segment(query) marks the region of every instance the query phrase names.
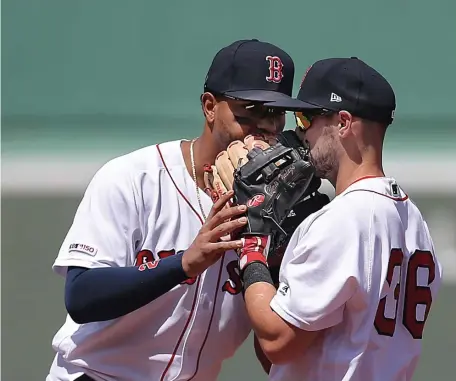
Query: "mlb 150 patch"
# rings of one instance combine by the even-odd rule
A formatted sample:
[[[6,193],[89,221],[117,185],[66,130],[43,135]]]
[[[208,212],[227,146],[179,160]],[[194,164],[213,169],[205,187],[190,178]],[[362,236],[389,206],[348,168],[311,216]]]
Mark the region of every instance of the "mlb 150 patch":
[[[76,251],[84,253],[90,255],[94,256],[97,252],[97,248],[96,250],[94,247],[84,244],[76,243],[74,244],[70,244],[69,248],[69,252]]]

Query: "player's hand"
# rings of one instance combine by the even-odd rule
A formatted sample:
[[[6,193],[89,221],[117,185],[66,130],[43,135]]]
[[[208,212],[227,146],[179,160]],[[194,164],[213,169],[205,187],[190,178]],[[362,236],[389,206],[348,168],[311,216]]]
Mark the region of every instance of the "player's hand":
[[[232,240],[229,235],[247,223],[247,218],[241,215],[246,213],[246,205],[229,206],[229,202],[234,193],[233,191],[228,191],[215,202],[205,222],[194,241],[187,250],[183,253],[182,264],[183,268],[188,277],[194,277],[199,275],[218,260],[226,251],[241,248],[243,244],[241,240]]]

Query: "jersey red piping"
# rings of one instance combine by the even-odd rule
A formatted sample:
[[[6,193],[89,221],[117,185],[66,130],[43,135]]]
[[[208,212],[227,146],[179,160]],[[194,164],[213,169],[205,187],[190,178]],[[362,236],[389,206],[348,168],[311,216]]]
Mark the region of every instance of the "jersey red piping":
[[[362,189],[356,189],[349,192],[348,193],[354,192],[357,191],[364,191],[373,193],[386,197],[395,201],[405,201],[408,199],[408,195],[406,195],[403,197],[394,197],[378,192],[372,190]]]
[[[374,178],[381,178],[385,176],[379,176],[371,175],[367,175],[369,176],[364,176],[359,178],[352,182],[349,186],[350,186],[362,180]]]
[[[173,351],[171,358],[161,376],[160,381],[163,381],[165,376],[172,364],[180,344],[187,329],[193,315],[195,308],[201,278],[199,275],[198,278],[195,290],[195,295],[192,304],[191,310],[188,318],[183,330]],[[213,307],[207,331],[199,352],[197,359],[196,369],[195,372],[190,379],[194,378],[197,373],[199,365],[201,354],[206,342],[209,333],[213,318],[215,310],[219,286],[221,278],[222,268],[223,270],[224,255],[221,260],[221,261],[215,293]],[[157,143],[157,150],[164,167],[168,174],[172,182],[179,194],[185,201],[196,215],[202,224],[204,223],[202,218],[182,192],[178,187],[173,178],[165,162],[158,143]]]
[[[156,145],[160,157],[165,169],[167,172],[172,182],[179,194],[189,206],[192,210],[197,216],[201,223],[202,224],[204,223],[203,219],[185,196],[178,187],[173,178],[165,162],[162,154],[158,144]]]
[[[207,330],[197,358],[196,368],[194,374],[187,380],[189,381],[193,379],[196,375],[198,371],[200,358],[208,337],[212,323],[213,317],[215,312],[215,308],[217,300],[218,291],[219,289],[222,272],[224,260],[224,256],[222,256],[221,261],[221,265],[219,271],[217,283],[215,290],[214,300],[213,307]]]
[[[185,333],[191,320],[193,314],[195,310],[195,308],[201,277],[198,276],[198,280],[196,284],[195,293],[190,313],[185,325],[179,338],[174,349],[171,357],[160,378],[160,381],[163,381],[165,376],[170,368],[176,355],[177,351]]]
[[[187,329],[193,315],[195,308],[201,278],[199,275],[198,278],[195,290],[195,295],[193,300],[191,309],[187,320],[180,336],[173,351],[172,355],[160,378],[160,381],[163,381],[165,376],[172,364],[175,357],[180,344]],[[163,165],[169,176],[178,193],[185,201],[197,216],[201,223],[203,224],[203,221],[200,215],[198,214],[189,201],[177,186],[165,162],[159,146],[158,144],[156,147]]]

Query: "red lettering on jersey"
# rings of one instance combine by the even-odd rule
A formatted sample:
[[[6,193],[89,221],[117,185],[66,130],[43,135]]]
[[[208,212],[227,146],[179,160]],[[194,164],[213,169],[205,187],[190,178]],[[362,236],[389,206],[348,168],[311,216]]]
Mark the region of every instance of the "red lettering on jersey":
[[[166,258],[176,254],[174,253],[176,253],[174,249],[170,250],[167,250],[159,251],[157,255],[160,259]]]
[[[279,56],[267,56],[266,59],[269,63],[269,75],[265,77],[268,82],[280,83],[284,75],[283,74],[283,64]]]
[[[164,250],[157,253],[159,254],[157,254],[160,259],[162,259],[176,254],[175,248],[171,250]],[[194,284],[196,281],[196,277],[191,278],[187,279],[184,281],[180,283],[190,285]],[[177,254],[179,254],[183,252],[184,251],[178,251]]]
[[[391,252],[386,277],[386,281],[390,289],[390,294],[395,303],[395,308],[394,317],[388,319],[385,315],[386,304],[388,295],[382,298],[379,303],[374,324],[378,332],[383,335],[389,336],[393,336],[395,329],[397,312],[399,303],[400,283],[392,284],[394,272],[397,268],[399,280],[401,276],[401,267],[404,255],[401,249],[393,249]]]
[[[402,310],[402,324],[409,332],[414,339],[422,339],[423,331],[432,303],[432,294],[429,285],[435,280],[435,264],[433,254],[429,251],[417,250],[411,255],[406,263],[404,263],[404,255],[401,249],[396,248],[391,251],[386,278],[386,280],[390,288],[388,294],[381,299],[379,303],[374,323],[376,329],[378,334],[393,337],[397,322],[397,312],[400,307]],[[420,268],[428,269],[428,273],[427,286],[418,286],[417,273]],[[400,284],[402,277],[402,271],[406,271],[405,280],[404,298],[402,306],[399,305]],[[395,312],[393,317],[386,317],[385,312],[387,301],[390,303],[396,303],[395,308]],[[425,310],[423,319],[417,320],[417,305],[425,305]],[[394,271],[397,267],[399,271],[396,284],[392,284]]]
[[[227,292],[233,295],[239,294],[242,290],[242,282],[240,276],[240,272],[237,260],[233,260],[227,264],[226,268],[229,276],[229,279],[224,283],[221,290]]]
[[[148,262],[152,262],[154,261],[154,257],[152,252],[149,250],[142,250],[137,254],[135,262],[135,266],[139,266]]]
[[[170,250],[163,250],[157,253],[159,259],[155,261],[152,251],[148,250],[142,250],[137,254],[135,262],[135,266],[138,266],[138,271],[144,271],[147,269],[151,269],[156,268],[160,260],[171,256],[176,254],[175,248]],[[185,284],[190,285],[194,284],[196,281],[196,277],[195,277],[184,280],[181,284]],[[182,250],[177,253],[182,253]]]
[[[424,328],[432,303],[432,294],[429,285],[435,280],[435,264],[433,255],[428,251],[415,251],[409,259],[405,289],[404,307],[403,316],[403,324],[415,340],[416,339],[422,339]],[[419,286],[417,280],[417,275],[419,268],[424,268],[428,270],[428,275],[427,286]],[[416,315],[417,307],[420,304],[425,305],[424,320],[418,320]]]
[[[153,269],[157,267],[160,260],[158,260],[151,262],[147,262],[140,265],[138,268],[139,271],[145,271],[146,269],[149,270]]]

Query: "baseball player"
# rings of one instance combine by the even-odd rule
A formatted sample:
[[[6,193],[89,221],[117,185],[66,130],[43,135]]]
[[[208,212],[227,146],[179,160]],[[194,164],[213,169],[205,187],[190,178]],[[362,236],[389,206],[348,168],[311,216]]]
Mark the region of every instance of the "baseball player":
[[[291,98],[295,67],[290,56],[277,46],[256,40],[241,40],[221,49],[214,58],[207,75],[201,100],[205,122],[202,134],[199,138],[189,141],[183,139],[150,146],[111,160],[96,173],[86,191],[52,268],[65,279],[65,304],[68,314],[63,325],[53,338],[52,345],[56,354],[46,381],[93,380],[113,381],[188,380],[215,380],[225,359],[231,357],[247,337],[251,328],[245,309],[235,249],[242,245],[242,241],[228,238],[229,234],[245,224],[245,206],[229,206],[233,192],[227,192],[215,203],[204,191],[204,166],[213,164],[217,154],[235,140],[258,134],[272,137],[284,129],[285,121],[284,109],[292,108],[301,102]],[[281,111],[274,111],[273,106],[281,107]]]
[[[424,328],[441,283],[442,271],[428,227],[419,210],[395,179],[385,175],[382,165],[382,147],[387,127],[392,123],[396,104],[393,89],[384,77],[361,60],[354,57],[325,59],[315,62],[306,73],[297,98],[308,104],[295,114],[301,135],[310,146],[310,158],[319,176],[328,179],[335,188],[335,198],[328,204],[304,220],[292,235],[281,264],[278,290],[273,286],[266,265],[257,257],[241,271],[245,289],[246,308],[260,347],[272,365],[269,372],[269,380],[376,381],[400,381],[411,380],[420,356]]]

